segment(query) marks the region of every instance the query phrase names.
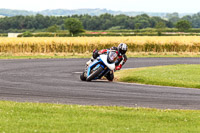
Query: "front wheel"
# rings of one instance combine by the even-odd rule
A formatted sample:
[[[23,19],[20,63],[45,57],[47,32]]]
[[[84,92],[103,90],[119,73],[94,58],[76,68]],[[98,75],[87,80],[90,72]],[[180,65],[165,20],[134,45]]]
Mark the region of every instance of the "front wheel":
[[[85,72],[83,72],[82,74],[81,72],[80,78],[82,81],[86,81]]]
[[[98,68],[92,73],[87,77],[86,81],[90,81],[99,75],[103,70],[103,69],[100,65],[99,68]]]

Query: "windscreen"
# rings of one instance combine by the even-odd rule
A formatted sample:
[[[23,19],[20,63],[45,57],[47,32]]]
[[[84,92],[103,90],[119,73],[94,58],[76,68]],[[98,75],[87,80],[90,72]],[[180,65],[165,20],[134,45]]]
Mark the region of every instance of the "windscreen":
[[[108,62],[110,63],[114,63],[116,61],[117,57],[118,57],[116,52],[111,51],[110,53],[109,51],[108,58]]]

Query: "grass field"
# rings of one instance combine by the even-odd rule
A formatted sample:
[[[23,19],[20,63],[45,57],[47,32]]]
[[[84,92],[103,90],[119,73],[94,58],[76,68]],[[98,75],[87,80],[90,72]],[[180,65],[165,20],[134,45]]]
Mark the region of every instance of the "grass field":
[[[43,59],[60,58],[91,58],[92,54],[92,53],[87,52],[85,53],[52,53],[19,53],[0,53],[0,59]],[[128,58],[134,57],[132,58],[143,57],[200,57],[200,53],[186,52],[179,52],[181,53],[173,52],[160,53],[152,52],[127,52],[127,54]]]
[[[35,54],[25,53],[11,54],[3,53],[1,54],[0,55],[0,59],[49,59],[64,58],[91,58],[91,55],[93,54],[86,54],[88,53],[83,54],[79,54],[77,53],[75,54],[71,53],[65,54],[67,53],[53,53],[45,54],[37,53]]]
[[[170,86],[183,87],[196,88],[200,88],[200,65],[173,65],[169,66],[161,66],[142,68],[133,69],[118,71],[120,72],[115,73],[116,79],[117,81],[128,82],[137,83],[148,84],[157,85]]]
[[[55,132],[64,133],[69,132],[92,133],[90,132],[99,133],[113,133],[111,132],[120,133],[147,132],[159,133],[168,132],[173,133],[177,133],[200,132],[200,111],[184,110],[170,110],[148,109],[140,108],[118,107],[102,107],[92,106],[70,105],[49,104],[31,103],[20,103],[14,102],[0,101],[0,133],[13,133],[46,132]]]

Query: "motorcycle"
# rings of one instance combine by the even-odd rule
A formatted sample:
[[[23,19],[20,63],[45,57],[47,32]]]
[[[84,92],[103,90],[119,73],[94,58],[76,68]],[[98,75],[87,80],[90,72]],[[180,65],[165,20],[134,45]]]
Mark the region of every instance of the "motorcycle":
[[[108,49],[107,54],[103,54],[98,57],[92,62],[88,65],[86,67],[85,71],[80,75],[80,79],[83,81],[89,81],[93,80],[100,79],[104,76],[108,74],[108,73],[112,71],[113,72],[115,68],[115,61],[117,60],[118,56],[115,50],[109,50]]]

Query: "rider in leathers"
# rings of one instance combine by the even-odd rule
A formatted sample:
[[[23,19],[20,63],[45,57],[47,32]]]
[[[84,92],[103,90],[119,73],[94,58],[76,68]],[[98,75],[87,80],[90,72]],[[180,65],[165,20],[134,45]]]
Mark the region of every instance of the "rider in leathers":
[[[95,59],[100,55],[102,54],[106,54],[107,52],[107,50],[116,50],[116,53],[118,53],[118,58],[116,62],[115,63],[115,71],[118,70],[120,70],[124,64],[125,64],[127,60],[127,56],[125,54],[127,50],[127,45],[125,43],[121,43],[117,46],[119,47],[113,47],[109,49],[103,49],[99,51],[95,49],[93,52],[93,58],[86,64],[88,64]],[[113,81],[114,77],[114,75],[113,71],[109,71],[111,72],[109,73],[105,76],[109,81]]]

